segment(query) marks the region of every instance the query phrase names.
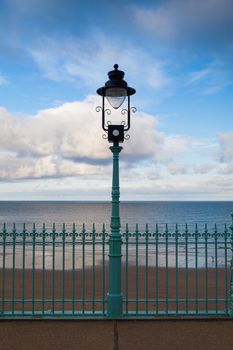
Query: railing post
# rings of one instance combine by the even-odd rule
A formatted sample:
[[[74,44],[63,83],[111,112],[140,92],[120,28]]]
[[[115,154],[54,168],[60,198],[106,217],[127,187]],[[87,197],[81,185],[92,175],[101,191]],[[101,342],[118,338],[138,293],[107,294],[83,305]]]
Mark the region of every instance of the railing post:
[[[231,228],[230,226],[231,230],[231,254],[232,252],[231,257],[231,269],[230,286],[230,311],[229,313],[232,318],[233,316],[233,213],[231,213],[232,221]]]
[[[111,232],[109,238],[109,287],[108,298],[107,311],[108,317],[113,318],[117,318],[122,316],[122,304],[121,277],[121,257],[122,255],[121,250],[122,240],[120,230],[121,225],[120,224],[119,200],[120,196],[119,179],[119,154],[122,149],[118,143],[113,143],[115,144],[109,148],[113,154],[113,166],[112,189],[112,205],[111,228]]]

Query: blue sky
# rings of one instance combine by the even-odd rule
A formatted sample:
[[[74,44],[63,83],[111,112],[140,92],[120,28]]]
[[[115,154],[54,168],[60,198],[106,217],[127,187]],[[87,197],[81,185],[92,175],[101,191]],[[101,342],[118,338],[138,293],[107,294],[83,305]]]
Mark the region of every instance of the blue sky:
[[[104,1],[46,0],[2,0],[0,5],[0,118],[2,127],[0,133],[0,188],[2,199],[109,200],[111,177],[111,157],[107,142],[102,139],[100,117],[94,110],[100,102],[94,91],[107,80],[107,73],[116,62],[126,74],[125,79],[138,91],[132,100],[138,111],[132,120],[131,139],[125,142],[121,158],[121,199],[126,200],[232,200],[233,190],[233,123],[232,119],[233,95],[233,2],[229,0]]]

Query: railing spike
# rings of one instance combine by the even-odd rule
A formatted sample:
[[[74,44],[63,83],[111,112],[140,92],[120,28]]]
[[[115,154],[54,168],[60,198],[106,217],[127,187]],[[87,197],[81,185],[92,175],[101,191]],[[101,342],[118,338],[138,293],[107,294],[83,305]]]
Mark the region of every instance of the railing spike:
[[[65,223],[63,223],[62,228],[63,233],[66,233],[66,227]]]
[[[179,230],[178,223],[176,223],[175,232],[176,239],[178,239]]]
[[[232,222],[230,228],[232,232],[233,235],[233,211],[231,214]]]
[[[228,228],[226,222],[224,225],[224,234],[227,235],[228,233]]]

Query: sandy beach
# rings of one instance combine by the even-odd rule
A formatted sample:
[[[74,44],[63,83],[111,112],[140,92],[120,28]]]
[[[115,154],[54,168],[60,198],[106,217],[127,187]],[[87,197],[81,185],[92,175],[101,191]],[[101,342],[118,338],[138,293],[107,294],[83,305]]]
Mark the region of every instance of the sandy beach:
[[[74,307],[75,311],[81,311],[83,307],[87,311],[103,309],[103,297],[105,294],[105,301],[108,288],[108,271],[107,266],[103,275],[101,267],[96,267],[94,275],[91,268],[86,268],[84,276],[82,270],[65,270],[64,273],[60,270],[55,271],[49,270],[44,270],[44,288],[43,290],[42,276],[43,272],[40,270],[34,270],[34,281],[32,277],[32,270],[28,269],[24,270],[24,288],[23,287],[23,271],[20,269],[16,269],[13,276],[12,270],[8,269],[5,270],[5,300],[10,300],[5,302],[5,310],[12,310],[12,304],[11,300],[13,294],[15,299],[14,308],[19,311],[22,310],[22,294],[24,290],[24,299],[34,299],[34,309],[40,311],[42,307],[41,299],[43,294],[45,299],[51,299],[45,302],[43,307],[45,311],[50,310],[54,307],[55,312],[62,309],[62,297],[70,300],[75,296],[76,302],[66,301],[64,304],[64,310],[69,311]],[[170,309],[168,310],[184,310],[187,305],[184,300],[177,303],[170,301],[166,303],[165,299],[189,299],[188,306],[189,310],[196,310],[197,304],[193,299],[205,299],[207,295],[209,299],[225,299],[228,294],[230,278],[229,270],[219,269],[216,274],[216,269],[208,269],[208,275],[204,269],[199,269],[197,273],[194,269],[189,269],[187,273],[184,268],[180,268],[177,274],[174,268],[158,268],[158,279],[156,285],[156,279],[155,268],[149,267],[148,272],[148,286],[146,283],[146,271],[145,266],[138,267],[138,280],[136,277],[136,270],[134,266],[129,266],[128,273],[128,299],[134,301],[129,301],[128,306],[128,311],[134,311],[136,307],[135,297],[138,296],[139,301],[137,305],[139,310],[144,311],[147,306],[149,311]],[[207,302],[203,301],[198,302],[198,310],[211,310],[216,309],[216,300]],[[123,265],[122,274],[122,287],[123,297],[127,298],[127,293],[126,289],[127,285],[125,270],[125,265]],[[224,310],[227,306],[226,301],[219,301],[217,306],[218,310]],[[32,310],[32,301],[24,302],[24,310]],[[0,273],[0,298],[2,298],[2,270]],[[98,301],[94,303],[89,301],[94,297]],[[53,294],[56,300],[53,304],[51,301]],[[80,303],[83,295],[86,301]],[[150,299],[146,306],[145,299]],[[196,283],[196,276],[198,276],[198,286]],[[208,277],[208,285],[206,285],[206,277]],[[14,282],[14,291],[11,289]],[[72,283],[74,276],[75,284]],[[156,303],[157,298],[161,301]]]
[[[140,349],[152,350],[156,349],[163,350],[184,350],[188,349],[193,350],[230,350],[233,346],[232,326],[233,322],[230,318],[193,319],[189,317],[177,318],[162,318],[158,316],[151,320],[124,320],[120,321],[100,320],[46,320],[42,319],[32,320],[0,320],[1,350],[36,350],[65,349],[74,350],[78,348],[84,350],[112,349],[113,350]],[[206,270],[198,269],[198,289],[195,282],[196,270],[188,269],[188,282],[186,269],[179,269],[177,276],[175,269],[158,268],[158,299],[163,300],[156,304],[156,281],[155,268],[149,267],[148,272],[148,297],[151,301],[146,305],[145,301],[139,302],[138,307],[139,311],[145,311],[147,306],[149,311],[162,310],[166,309],[165,297],[184,299],[187,295],[189,299],[195,298],[198,291],[198,298],[205,298],[208,290],[208,298],[215,298],[226,298],[225,284],[230,282],[229,274],[222,269],[218,269],[218,288],[216,288],[216,269],[208,269],[208,289],[206,289]],[[97,266],[94,276],[91,268],[85,269],[85,288],[82,290],[82,270],[75,270],[75,285],[73,285],[73,270],[65,270],[64,275],[60,269],[54,272],[54,299],[62,299],[63,282],[64,280],[64,295],[66,299],[72,298],[72,292],[75,291],[75,299],[81,299],[83,292],[85,296],[85,303],[74,301],[75,311],[81,311],[83,306],[86,311],[92,311],[93,303],[87,300],[92,299],[94,293],[95,298],[101,302],[94,302],[94,310],[101,310],[103,306],[102,299],[103,285],[105,296],[108,288],[108,269],[105,270],[105,283],[103,283],[103,276],[101,268]],[[53,291],[53,270],[44,271],[44,292],[42,288],[42,270],[35,270],[34,283],[32,277],[32,270],[28,269],[24,271],[24,292],[25,299],[32,299],[34,286],[35,311],[41,311],[43,306],[41,300],[43,292],[45,299],[51,299]],[[136,295],[136,286],[138,286],[138,297],[143,300],[147,295],[145,266],[140,266],[138,270],[138,281],[136,277],[136,268],[130,264],[128,274],[128,293],[129,299],[134,299]],[[11,301],[5,303],[5,310],[12,310],[12,270],[8,269],[5,272],[5,298]],[[14,276],[14,299],[22,299],[22,277],[23,273],[22,269],[16,269]],[[62,301],[55,301],[54,306],[51,301],[45,301],[44,308],[46,313],[54,307],[54,311],[62,311]],[[167,302],[168,310],[175,310],[178,305],[178,310],[184,310],[187,305],[185,302]],[[125,265],[123,265],[122,282],[122,288],[124,299],[126,296],[126,284]],[[22,301],[15,301],[14,306],[15,311],[22,311]],[[208,306],[209,311],[216,309],[216,301],[209,301]],[[65,311],[71,311],[73,304],[69,302],[65,302],[64,307]],[[188,306],[189,310],[196,310],[197,303],[189,301]],[[25,312],[32,309],[32,302],[25,302],[24,306]],[[135,310],[136,302],[129,302],[128,307],[129,312]],[[218,302],[218,310],[225,310],[226,302]],[[198,306],[199,310],[205,310],[206,302],[199,302]],[[184,288],[188,285],[188,295]],[[175,285],[178,277],[178,286]],[[124,302],[124,311],[127,306]],[[0,282],[2,277],[2,270],[0,276]]]

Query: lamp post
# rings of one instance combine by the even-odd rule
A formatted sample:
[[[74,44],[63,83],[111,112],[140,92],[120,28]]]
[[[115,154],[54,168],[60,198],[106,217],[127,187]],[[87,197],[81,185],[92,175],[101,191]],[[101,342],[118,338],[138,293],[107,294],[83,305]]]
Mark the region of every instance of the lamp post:
[[[118,65],[114,64],[114,69],[108,73],[109,79],[105,84],[105,86],[98,89],[97,92],[102,98],[102,106],[99,106],[95,109],[99,112],[102,111],[102,128],[107,134],[103,135],[109,142],[113,144],[110,148],[113,155],[112,198],[111,232],[109,238],[109,289],[107,303],[107,309],[108,317],[113,318],[122,317],[122,304],[121,275],[121,246],[122,244],[120,228],[120,215],[119,200],[120,196],[119,175],[119,155],[122,149],[119,143],[123,143],[126,138],[127,140],[130,136],[125,133],[130,129],[130,120],[131,112],[136,112],[135,108],[130,106],[130,96],[135,94],[136,90],[128,86],[127,82],[123,79],[125,75],[123,71],[118,70]],[[111,106],[115,109],[120,108],[124,102],[127,97],[127,108],[121,109],[121,114],[126,117],[127,121],[123,120],[120,124],[112,124],[110,120],[106,120],[106,116],[111,116],[111,111],[109,108],[105,109],[105,105],[106,99]]]

